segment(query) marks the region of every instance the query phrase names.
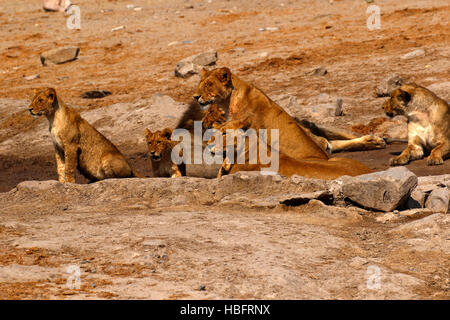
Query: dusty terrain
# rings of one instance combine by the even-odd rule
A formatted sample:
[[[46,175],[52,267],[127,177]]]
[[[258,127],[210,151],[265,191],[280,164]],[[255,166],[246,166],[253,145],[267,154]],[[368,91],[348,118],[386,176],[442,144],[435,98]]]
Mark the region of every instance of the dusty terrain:
[[[39,1],[15,2],[0,0],[0,244],[0,299],[69,298],[149,298],[154,299],[213,298],[363,298],[449,298],[449,215],[426,212],[389,221],[377,220],[382,214],[351,208],[338,209],[315,202],[293,208],[244,208],[199,202],[180,206],[174,201],[157,206],[133,192],[135,181],[129,181],[130,192],[107,202],[115,183],[84,186],[84,195],[59,199],[50,187],[40,194],[13,188],[22,181],[57,179],[46,119],[33,119],[26,109],[34,87],[54,86],[66,103],[82,111],[84,116],[119,147],[136,169],[148,176],[149,170],[143,134],[145,127],[156,129],[174,125],[189,101],[199,78],[195,75],[187,79],[176,78],[173,72],[177,62],[186,57],[212,48],[218,51],[218,65],[229,67],[241,77],[255,84],[276,100],[283,101],[285,96],[296,97],[297,104],[288,111],[299,117],[306,117],[304,111],[315,104],[344,99],[344,116],[309,119],[346,129],[384,116],[381,107],[384,98],[375,98],[375,87],[392,73],[427,87],[446,100],[450,100],[450,36],[448,20],[450,5],[444,0],[374,1],[381,9],[381,29],[369,31],[366,26],[368,4],[364,1],[222,1],[171,0],[167,1],[76,1],[81,9],[81,30],[68,30],[64,14],[42,12]],[[394,144],[383,150],[340,154],[360,160],[377,170],[386,170],[389,157],[405,148],[403,144]],[[41,51],[72,44],[80,48],[79,59],[65,64],[42,66],[39,60]],[[450,174],[450,160],[442,166],[429,168],[422,159],[407,166],[418,175]],[[67,289],[67,265],[81,266],[81,290]],[[381,273],[381,288],[376,290],[367,289],[368,266],[377,266]],[[81,99],[81,93],[95,89],[112,91],[112,95],[97,100]],[[415,49],[423,49],[426,54],[410,59],[400,58]],[[314,76],[309,71],[322,66],[329,72],[324,76]],[[142,12],[126,8],[129,3],[142,7]],[[263,27],[278,27],[277,31],[258,31]],[[24,78],[38,73],[40,78],[29,80]],[[113,28],[124,25],[126,29],[112,32]],[[96,193],[104,202],[95,203]]]

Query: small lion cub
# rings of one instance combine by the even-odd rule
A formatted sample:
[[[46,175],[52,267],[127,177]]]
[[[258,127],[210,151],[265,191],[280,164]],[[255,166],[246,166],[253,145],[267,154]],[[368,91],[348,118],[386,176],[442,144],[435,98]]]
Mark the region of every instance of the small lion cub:
[[[177,142],[170,139],[173,131],[169,128],[152,133],[149,129],[145,129],[145,133],[150,155],[152,167],[153,177],[167,177],[176,178],[185,175],[185,168],[184,164],[178,165],[173,162],[171,158],[171,153]]]
[[[81,174],[91,181],[96,181],[111,178],[117,178],[140,177],[137,173],[133,172],[129,164],[119,150],[105,137],[80,116],[79,112],[65,104],[57,95],[55,89],[51,88],[35,89],[35,95],[29,108],[29,112],[34,117],[45,115],[49,122],[49,129],[55,150],[58,176],[61,183],[75,183],[75,169],[78,168]]]

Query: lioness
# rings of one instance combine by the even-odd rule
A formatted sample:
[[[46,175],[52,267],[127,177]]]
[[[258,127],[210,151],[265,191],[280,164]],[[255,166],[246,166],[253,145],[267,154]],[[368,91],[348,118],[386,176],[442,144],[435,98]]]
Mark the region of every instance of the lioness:
[[[172,150],[177,143],[177,142],[170,140],[173,132],[171,128],[166,128],[166,129],[152,133],[149,129],[145,129],[145,133],[151,160],[153,177],[169,177],[176,178],[185,175],[185,168],[184,164],[177,165],[172,161],[171,156]]]
[[[429,90],[416,84],[412,83],[403,85],[392,92],[389,99],[384,102],[383,107],[386,114],[391,117],[398,115],[405,115],[408,119],[408,147],[398,156],[390,159],[390,166],[402,165],[406,165],[409,161],[423,158],[425,153],[429,153],[427,160],[427,165],[438,165],[443,164],[445,158],[450,155],[450,111],[449,104]]]
[[[35,117],[45,115],[49,122],[49,129],[55,150],[58,177],[61,183],[75,183],[75,169],[78,168],[81,174],[91,181],[96,181],[111,178],[117,178],[140,177],[140,175],[134,172],[124,157],[120,152],[112,143],[80,116],[78,112],[64,103],[57,95],[55,89],[51,88],[44,88],[39,90],[35,90],[35,95],[29,108],[30,114]]]
[[[218,178],[227,174],[232,174],[241,171],[261,171],[262,168],[268,168],[272,164],[262,164],[259,158],[255,159],[256,163],[250,164],[250,151],[253,147],[255,151],[261,148],[260,141],[256,136],[253,140],[249,137],[245,138],[245,130],[249,129],[250,125],[249,118],[243,120],[233,120],[215,128],[223,134],[223,149],[221,150],[215,147],[215,136],[209,140],[208,145],[212,153],[223,152],[224,156],[224,160],[221,168],[218,174]],[[331,158],[327,160],[322,159],[312,160],[297,160],[281,153],[278,154],[278,173],[287,177],[289,177],[295,174],[309,178],[317,178],[321,179],[332,180],[345,175],[355,176],[373,172],[367,166],[355,160],[342,158]],[[245,163],[241,164],[231,162],[226,153],[229,147],[234,153],[233,162],[237,162],[239,152],[243,152]],[[230,145],[225,135],[229,129],[238,130],[235,138]],[[238,139],[246,139],[242,150],[238,150]],[[268,158],[272,159],[272,150],[268,145],[266,150]]]

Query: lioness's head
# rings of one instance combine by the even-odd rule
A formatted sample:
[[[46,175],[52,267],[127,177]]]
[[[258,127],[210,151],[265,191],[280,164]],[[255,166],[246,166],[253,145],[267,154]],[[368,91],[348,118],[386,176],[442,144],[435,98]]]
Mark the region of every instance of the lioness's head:
[[[33,117],[37,117],[43,115],[50,116],[55,112],[56,102],[56,93],[55,89],[51,88],[43,88],[41,89],[35,89],[34,92],[35,95],[29,107],[29,112]]]
[[[159,132],[159,130],[153,133],[148,129],[145,130],[146,140],[147,140],[148,148],[151,158],[155,161],[161,160],[163,152],[167,150],[172,150],[173,143],[170,139],[172,134],[172,129],[167,128]]]
[[[231,72],[228,68],[220,68],[209,71],[205,69],[202,70],[201,80],[197,89],[194,95],[194,99],[196,99],[202,107],[205,110],[209,104],[214,103],[220,103],[224,101],[230,97],[233,88],[231,78]]]
[[[403,115],[407,113],[406,109],[407,109],[408,104],[411,100],[411,96],[408,92],[401,89],[402,88],[398,88],[391,92],[390,97],[383,104],[383,109],[388,117],[393,117],[399,115]]]

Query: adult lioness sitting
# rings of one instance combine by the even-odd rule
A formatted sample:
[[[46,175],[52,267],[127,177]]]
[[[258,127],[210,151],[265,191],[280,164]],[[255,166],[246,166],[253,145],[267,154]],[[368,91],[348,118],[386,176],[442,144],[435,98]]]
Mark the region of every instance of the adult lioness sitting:
[[[222,68],[209,71],[203,70],[202,75],[202,79],[194,96],[201,106],[207,106],[214,103],[223,109],[228,110],[232,120],[246,119],[250,119],[250,127],[256,130],[263,129],[279,129],[279,146],[280,152],[297,160],[312,159],[329,159],[328,154],[315,143],[308,135],[302,127],[298,125],[296,121],[279,106],[269,98],[259,89],[241,80],[227,68]]]
[[[403,115],[407,116],[408,120],[408,146],[400,155],[390,160],[390,165],[406,165],[409,161],[423,158],[426,151],[431,153],[427,159],[428,165],[438,165],[443,164],[445,158],[449,157],[450,153],[450,108],[448,103],[438,97],[432,92],[425,88],[413,83],[414,84],[406,84],[395,90],[390,94],[390,98],[385,101],[383,105],[384,110],[388,116]]]
[[[64,103],[57,95],[55,89],[51,88],[44,88],[39,90],[35,90],[35,95],[29,108],[31,115],[36,116],[40,116],[45,115],[49,122],[49,128],[56,154],[57,171],[60,183],[75,183],[75,169],[78,168],[81,174],[91,181],[96,181],[111,178],[123,178],[141,176],[133,172],[133,171],[122,154],[112,143],[80,116],[78,112]]]
[[[197,90],[193,96],[203,107],[215,102],[223,109],[228,110],[232,120],[242,120],[247,119],[251,128],[256,130],[263,129],[279,129],[279,153],[295,160],[328,160],[329,156],[293,118],[279,106],[269,98],[259,89],[243,81],[236,76],[227,68],[221,68],[210,71],[203,70],[202,75],[202,79]]]

